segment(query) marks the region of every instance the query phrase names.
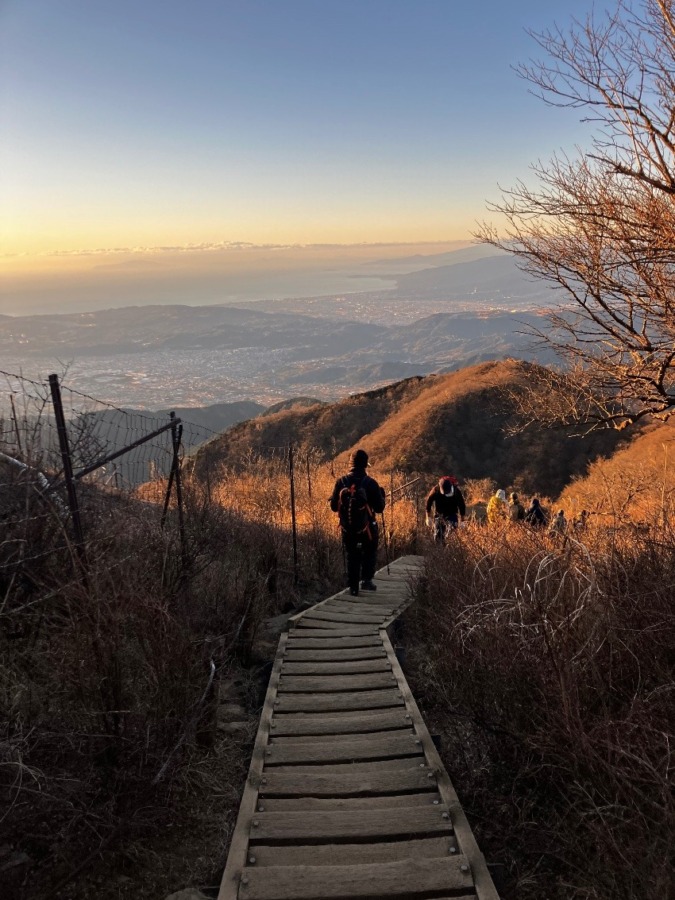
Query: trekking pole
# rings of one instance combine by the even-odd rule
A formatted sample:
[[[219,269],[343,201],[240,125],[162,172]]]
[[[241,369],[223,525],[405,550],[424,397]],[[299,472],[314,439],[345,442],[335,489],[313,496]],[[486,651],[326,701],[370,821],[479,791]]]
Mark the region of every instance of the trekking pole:
[[[384,539],[385,555],[387,571],[387,574],[390,574],[390,566],[389,551],[385,521],[384,514],[384,510],[381,513],[383,535]]]

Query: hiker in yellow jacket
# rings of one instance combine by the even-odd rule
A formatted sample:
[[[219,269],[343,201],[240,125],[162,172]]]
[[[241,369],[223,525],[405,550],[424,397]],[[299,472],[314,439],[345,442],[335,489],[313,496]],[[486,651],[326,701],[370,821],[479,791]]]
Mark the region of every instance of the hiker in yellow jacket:
[[[509,516],[508,507],[506,500],[506,495],[504,489],[498,489],[490,499],[488,503],[486,512],[487,516],[488,524],[492,525],[506,522]]]

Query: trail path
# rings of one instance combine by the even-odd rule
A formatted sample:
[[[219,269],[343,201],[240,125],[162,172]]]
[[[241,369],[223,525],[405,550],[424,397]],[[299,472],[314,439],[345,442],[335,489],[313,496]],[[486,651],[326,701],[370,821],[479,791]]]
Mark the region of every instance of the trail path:
[[[376,574],[377,592],[353,597],[341,592],[295,617],[289,633],[281,636],[263,709],[248,776],[218,900],[321,900],[351,898],[355,900],[473,898],[477,900],[499,900],[484,860],[399,665],[387,630],[411,600],[411,582],[422,573],[423,557],[406,556]]]

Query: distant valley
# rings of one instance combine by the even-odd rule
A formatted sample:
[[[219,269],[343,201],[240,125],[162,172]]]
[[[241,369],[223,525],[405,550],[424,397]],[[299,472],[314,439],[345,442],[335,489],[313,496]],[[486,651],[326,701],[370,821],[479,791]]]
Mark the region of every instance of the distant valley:
[[[266,407],[300,394],[328,401],[410,376],[454,370],[466,365],[509,356],[547,361],[534,351],[524,329],[542,322],[542,309],[551,303],[551,289],[524,278],[507,255],[485,256],[486,248],[471,248],[433,258],[419,258],[398,264],[412,270],[398,274],[394,290],[246,303],[239,306],[135,306],[84,313],[0,318],[0,369],[40,380],[52,371],[67,371],[68,386],[115,404],[144,409],[171,407],[198,407],[246,400]]]

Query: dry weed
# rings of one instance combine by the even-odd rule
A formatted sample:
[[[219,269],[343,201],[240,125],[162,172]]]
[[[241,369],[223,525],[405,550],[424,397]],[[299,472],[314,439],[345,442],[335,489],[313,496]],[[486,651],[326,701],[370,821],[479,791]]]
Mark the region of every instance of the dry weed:
[[[675,578],[675,544],[665,539],[658,542],[630,529],[621,532],[590,529],[582,538],[557,541],[516,525],[500,530],[471,527],[456,533],[445,549],[431,551],[426,584],[410,617],[419,652],[413,655],[414,677],[438,726],[462,753],[447,761],[489,859],[504,863],[510,872],[504,898],[613,898],[662,900],[672,887],[668,848],[674,834],[675,810],[670,792],[673,736],[672,697],[672,649],[675,636],[672,595]]]

